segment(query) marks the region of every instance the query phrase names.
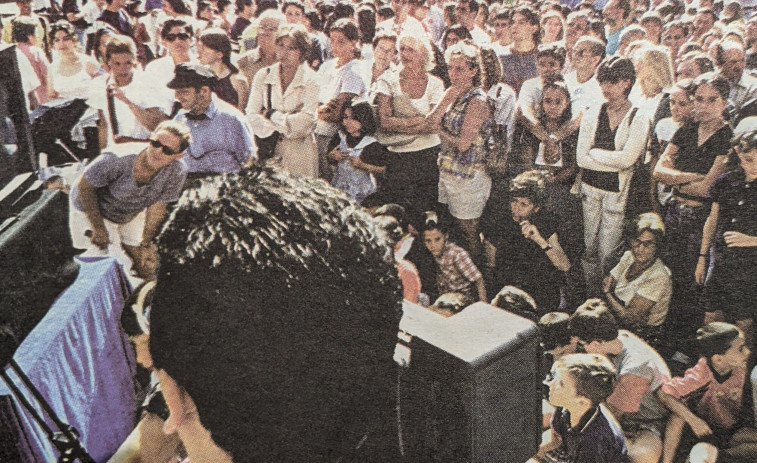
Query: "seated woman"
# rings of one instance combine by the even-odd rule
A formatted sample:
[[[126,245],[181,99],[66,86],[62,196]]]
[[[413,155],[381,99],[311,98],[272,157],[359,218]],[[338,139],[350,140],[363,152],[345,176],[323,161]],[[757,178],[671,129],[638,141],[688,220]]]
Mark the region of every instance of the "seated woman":
[[[655,213],[645,213],[639,215],[627,231],[627,236],[631,249],[625,252],[621,260],[603,280],[603,290],[608,306],[622,326],[627,327],[655,347],[661,340],[663,325],[666,319],[672,292],[672,284],[671,273],[658,256],[658,251],[664,242],[665,227],[660,216]]]
[[[493,269],[492,288],[501,288],[506,285],[518,287],[534,297],[539,315],[556,310],[560,304],[560,289],[565,280],[563,272],[567,272],[572,266],[560,244],[557,231],[560,226],[552,213],[542,209],[547,197],[545,175],[538,171],[529,171],[521,174],[512,180],[510,190],[510,217],[502,221],[491,221],[482,227],[488,264]]]

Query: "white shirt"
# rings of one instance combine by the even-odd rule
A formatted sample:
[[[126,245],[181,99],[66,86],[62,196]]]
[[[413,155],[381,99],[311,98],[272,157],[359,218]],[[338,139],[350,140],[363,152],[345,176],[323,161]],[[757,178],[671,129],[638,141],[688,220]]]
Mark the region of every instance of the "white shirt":
[[[605,102],[599,83],[595,76],[580,85],[577,80],[576,71],[565,76],[565,82],[570,91],[571,97],[571,107],[574,117],[579,113],[584,111],[590,107],[600,105]]]
[[[672,294],[672,287],[671,272],[662,262],[659,258],[639,276],[630,282],[626,278],[626,273],[634,261],[631,251],[626,251],[618,264],[611,270],[610,274],[617,282],[613,293],[627,306],[633,298],[637,295],[655,303],[650,310],[647,325],[654,326],[660,325],[665,321]]]

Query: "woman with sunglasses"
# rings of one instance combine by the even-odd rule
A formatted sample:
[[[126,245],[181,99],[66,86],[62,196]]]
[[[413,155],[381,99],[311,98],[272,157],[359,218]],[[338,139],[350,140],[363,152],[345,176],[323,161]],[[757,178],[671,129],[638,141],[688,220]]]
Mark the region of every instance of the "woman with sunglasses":
[[[757,271],[754,265],[757,259],[757,181],[757,124],[753,118],[747,118],[748,129],[734,138],[734,151],[738,157],[739,167],[716,180],[708,193],[712,201],[709,215],[704,225],[695,274],[697,284],[704,285],[711,245],[714,249],[715,261],[707,281],[707,291],[710,296],[710,306],[722,310],[725,320],[733,322],[748,334],[752,335],[755,307],[754,302],[757,298]]]
[[[139,277],[149,276],[149,258],[154,250],[152,242],[167,215],[167,204],[177,201],[186,177],[186,167],[180,160],[190,141],[190,131],[183,123],[175,121],[164,121],[152,132],[148,146],[138,153],[122,156],[106,151],[89,166],[71,191],[69,223],[74,247],[119,258],[127,257],[123,262],[127,267],[131,266]]]
[[[193,34],[193,29],[191,25],[183,19],[168,19],[163,24],[160,34],[162,40],[163,48],[167,51],[167,55],[152,61],[145,66],[145,74],[155,81],[156,87],[163,89],[173,77],[176,65],[183,63],[196,62],[197,60],[192,48]]]

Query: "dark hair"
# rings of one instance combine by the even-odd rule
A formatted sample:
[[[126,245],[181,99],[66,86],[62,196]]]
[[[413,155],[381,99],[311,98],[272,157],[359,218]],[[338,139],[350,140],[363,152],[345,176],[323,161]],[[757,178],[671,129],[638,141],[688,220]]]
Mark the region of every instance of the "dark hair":
[[[546,177],[544,172],[539,170],[531,170],[519,174],[511,180],[509,186],[510,198],[527,198],[533,203],[535,207],[540,207],[544,205],[548,197],[548,193],[546,187]]]
[[[149,316],[150,308],[154,294],[155,285],[155,281],[149,281],[139,285],[124,303],[124,307],[121,314],[120,321],[122,327],[127,336],[132,337],[149,333]]]
[[[199,16],[204,10],[209,8],[213,8],[213,4],[208,1],[203,0],[199,0],[197,4],[197,8],[196,19],[203,19]]]
[[[463,309],[472,304],[474,301],[471,297],[465,294],[457,292],[448,292],[439,296],[433,303],[433,307],[441,309],[447,309],[455,312],[459,312]]]
[[[376,217],[380,215],[387,215],[396,218],[403,230],[407,230],[408,222],[406,216],[406,209],[402,206],[398,204],[393,203],[389,203],[383,205],[379,207],[373,212],[373,216]]]
[[[293,6],[299,8],[302,12],[304,16],[306,12],[306,8],[304,4],[304,3],[299,0],[287,0],[285,1],[284,1],[281,7],[281,12],[284,13],[284,12],[288,7]]]
[[[696,77],[693,83],[694,89],[694,93],[702,86],[707,85],[713,87],[722,99],[727,101],[730,93],[730,84],[727,79],[717,72],[707,72]]]
[[[136,46],[131,38],[127,36],[118,34],[112,37],[107,43],[105,53],[105,58],[106,62],[110,60],[113,55],[118,54],[123,54],[127,53],[135,57],[136,57]]]
[[[352,118],[359,122],[361,125],[361,136],[373,135],[376,131],[378,127],[372,107],[367,101],[362,100],[360,101],[353,101],[349,107],[352,113]],[[346,130],[340,120],[340,127],[344,132]]]
[[[589,36],[582,36],[575,42],[574,48],[580,43],[586,42],[590,44],[591,51],[594,56],[600,56],[603,61],[606,55],[606,47],[604,43],[599,39],[595,37]]]
[[[58,31],[63,31],[70,37],[75,37],[75,29],[73,25],[69,22],[65,20],[60,20],[53,23],[50,27],[48,37],[49,43],[51,47]]]
[[[309,461],[315,454],[336,457],[347,452],[367,431],[377,431],[375,418],[390,420],[397,374],[392,359],[401,311],[401,288],[392,254],[371,218],[350,200],[323,183],[293,177],[253,166],[236,174],[203,178],[198,187],[186,189],[158,239],[161,262],[151,318],[150,350],[156,368],[163,369],[194,401],[203,425],[211,432],[213,440],[237,461]]]
[[[631,82],[625,92],[625,97],[628,97],[636,80],[636,75],[633,63],[627,58],[615,56],[611,56],[602,61],[598,67],[596,77],[599,83],[607,82],[614,83],[625,80]]]
[[[521,289],[510,285],[503,287],[491,302],[491,305],[522,316],[526,317],[530,315],[535,318],[537,311],[537,305],[534,299],[528,293]]]
[[[738,327],[729,323],[721,322],[711,322],[697,330],[696,335],[696,341],[697,349],[700,355],[709,359],[716,355],[722,355],[731,347],[731,343],[742,334]]]
[[[100,55],[100,45],[103,39],[107,36],[112,37],[118,34],[109,26],[105,26],[98,29],[97,30],[94,35],[94,39],[88,44],[88,51],[93,54],[95,58],[100,60],[104,60],[104,57]]]
[[[557,78],[547,80],[543,85],[542,92],[542,96],[541,100],[543,100],[545,92],[549,89],[556,89],[562,92],[565,96],[568,104],[563,112],[556,121],[561,125],[572,119],[572,110],[570,102],[571,98],[570,91],[566,83],[562,80],[562,76],[557,76]],[[539,119],[543,122],[546,118],[546,114],[542,111]]]
[[[712,9],[706,8],[701,8],[696,11],[696,15],[703,14],[708,14],[711,16],[713,23],[717,21],[718,19],[717,15]]]
[[[598,19],[593,18],[589,20],[588,25],[590,31],[598,36],[600,41],[605,42],[607,41],[604,22]]]
[[[161,29],[161,37],[165,39],[166,37],[174,27],[182,27],[186,33],[187,33],[191,36],[193,33],[193,29],[192,25],[187,23],[184,19],[176,19],[172,18],[165,21]]]
[[[318,31],[323,31],[323,22],[319,14],[316,10],[312,9],[306,9],[305,16],[309,22],[312,29]]]
[[[679,63],[687,61],[694,61],[697,65],[701,74],[712,72],[715,70],[715,64],[712,58],[708,55],[700,51],[691,51],[683,54],[678,60]],[[683,51],[683,45],[682,47],[681,51]],[[693,89],[692,92],[693,95]]]
[[[192,12],[188,5],[186,4],[184,0],[163,0],[169,4],[174,11],[178,14],[182,15],[191,16]]]
[[[335,21],[338,19],[346,18],[351,19],[355,14],[355,7],[348,1],[340,0],[334,7],[334,11],[331,15],[331,20]]]
[[[443,235],[447,235],[449,232],[449,224],[447,224],[445,220],[440,219],[436,212],[432,211],[424,211],[424,216],[421,233],[423,237],[423,233],[427,231],[437,230],[441,232]]]
[[[541,35],[541,28],[539,14],[538,12],[529,6],[519,6],[514,9],[511,14],[511,19],[514,19],[515,14],[520,14],[532,25],[538,26],[532,37],[533,42],[537,45],[540,43]]]
[[[494,50],[489,46],[484,46],[480,48],[481,60],[481,65],[483,73],[482,84],[484,91],[487,91],[501,80],[503,72],[502,71],[502,65],[501,61]]]
[[[360,7],[357,12],[357,16],[358,26],[360,31],[361,43],[372,43],[376,32],[376,15],[373,9],[366,7]]]
[[[537,53],[537,61],[539,58],[546,57],[551,58],[557,60],[561,67],[565,66],[566,56],[566,49],[562,44],[555,42],[556,43],[543,44],[538,46]]]
[[[662,35],[666,33],[671,29],[677,28],[682,30],[684,35],[688,35],[688,29],[686,24],[680,20],[674,20],[663,24]]]
[[[246,6],[252,6],[254,1],[250,0],[235,0],[235,13],[238,14],[242,12]]]
[[[360,33],[359,29],[357,25],[353,20],[346,18],[341,18],[334,21],[328,26],[326,32],[329,36],[333,31],[337,31],[341,33],[348,39],[352,41],[360,41]]]
[[[571,336],[568,328],[570,317],[568,314],[561,312],[551,312],[542,316],[538,321],[538,325],[542,339],[541,343],[544,350],[547,351],[552,350],[558,347],[563,347],[569,345],[571,341]]]
[[[472,40],[471,32],[461,24],[456,24],[451,26],[443,33],[442,40],[442,46],[446,49],[446,41],[448,36],[452,34],[456,35],[462,40],[468,39]]]
[[[404,232],[398,220],[394,217],[390,215],[374,215],[374,220],[379,229],[385,232],[389,241],[393,244],[398,242],[404,236]]]
[[[389,40],[393,42],[396,48],[398,40],[398,36],[394,32],[381,30],[381,31],[377,32],[373,38],[372,43],[373,48],[375,48],[381,40]]]
[[[13,43],[29,43],[29,36],[35,35],[37,27],[40,23],[33,18],[25,16],[16,16],[11,22],[12,31],[11,36]]]
[[[596,354],[577,353],[579,354],[569,354],[556,361],[552,369],[565,368],[574,377],[576,389],[576,395],[587,399],[595,406],[606,400],[614,391],[618,379],[616,369],[606,356]]]
[[[571,336],[576,336],[579,340],[589,343],[595,341],[606,342],[614,340],[618,337],[618,325],[616,320],[606,305],[605,302],[597,298],[591,298],[577,308],[573,315],[570,316],[569,328]]]
[[[232,46],[231,41],[227,33],[222,28],[210,28],[202,31],[199,35],[198,40],[207,47],[215,51],[219,52],[223,55],[221,59],[224,65],[233,73],[238,73],[239,71],[237,67],[231,63]]]
[[[643,25],[645,23],[652,22],[657,23],[661,28],[664,24],[663,19],[657,12],[653,11],[646,11],[642,16],[639,22],[640,25]]]
[[[389,5],[383,5],[378,8],[376,13],[378,17],[382,17],[387,19],[391,19],[395,16],[395,12],[393,8]]]

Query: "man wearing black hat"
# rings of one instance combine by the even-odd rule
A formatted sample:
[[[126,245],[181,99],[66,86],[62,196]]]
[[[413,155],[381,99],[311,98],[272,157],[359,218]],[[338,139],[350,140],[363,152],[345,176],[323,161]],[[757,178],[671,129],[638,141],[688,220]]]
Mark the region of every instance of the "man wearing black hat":
[[[176,100],[181,104],[182,110],[174,119],[186,124],[191,130],[192,140],[184,160],[190,173],[200,174],[205,173],[228,173],[237,171],[255,160],[257,151],[250,126],[243,114],[231,105],[217,98],[212,89],[217,79],[214,73],[207,67],[196,64],[183,63],[176,66],[174,78],[168,83],[168,88],[174,90]]]

